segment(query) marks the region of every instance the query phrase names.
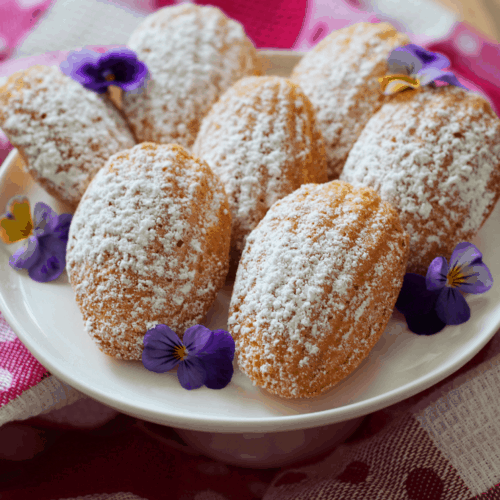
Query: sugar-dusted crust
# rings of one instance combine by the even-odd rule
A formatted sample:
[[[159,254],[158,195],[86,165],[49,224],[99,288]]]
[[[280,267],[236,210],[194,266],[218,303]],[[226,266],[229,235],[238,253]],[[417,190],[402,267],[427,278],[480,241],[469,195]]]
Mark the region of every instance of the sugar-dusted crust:
[[[313,184],[306,185],[274,204],[254,231],[249,235],[237,274],[230,306],[229,329],[235,339],[238,366],[257,385],[285,398],[309,398],[320,394],[333,386],[352,372],[368,354],[382,334],[390,317],[401,286],[407,263],[409,237],[402,229],[396,210],[369,188],[354,188],[340,180],[321,185]]]
[[[67,271],[85,322],[85,329],[104,353],[122,359],[141,359],[144,333],[158,323],[167,324],[182,338],[185,329],[200,322],[207,312],[224,283],[228,268],[231,219],[227,199],[222,184],[205,163],[192,157],[181,146],[144,143],[130,150],[114,155],[94,178],[79,205],[71,224],[67,254]]]
[[[314,112],[308,99],[298,86],[286,79],[278,77],[246,77],[227,90],[204,119],[192,152],[206,161],[223,182],[232,212],[231,260],[234,264],[238,262],[244,247],[247,235],[254,229],[270,207],[278,200],[291,193],[303,184],[327,182],[326,159],[323,140],[315,122]]]
[[[443,87],[420,92],[405,91],[386,104],[370,120],[349,155],[341,179],[358,186],[370,186],[376,189],[382,198],[392,203],[399,211],[402,223],[411,238],[408,271],[425,275],[429,264],[437,255],[449,258],[456,244],[462,241],[471,241],[493,209],[500,195],[500,121],[482,97],[455,87]]]
[[[313,50],[305,55],[293,70],[292,80],[299,84],[310,99],[316,112],[319,127],[324,137],[328,162],[328,176],[330,180],[338,178],[349,152],[368,120],[380,107],[386,99],[380,89],[378,78],[387,74],[387,58],[394,48],[410,43],[406,35],[400,34],[388,23],[371,24],[367,23],[359,23],[333,32],[321,41]]]
[[[147,17],[134,32],[129,41],[129,45],[148,66],[151,78],[143,91],[123,93],[123,110],[138,140],[160,143],[176,143],[189,148],[195,140],[201,121],[212,105],[227,88],[243,76],[260,74],[261,70],[256,51],[240,24],[227,18],[218,8],[186,4],[164,8]]]
[[[133,146],[135,141],[124,120],[108,100],[84,88],[54,67],[37,66],[13,74],[0,89],[0,125],[12,144],[17,147],[25,162],[29,173],[49,194],[75,208],[94,174],[100,169],[111,155]]]

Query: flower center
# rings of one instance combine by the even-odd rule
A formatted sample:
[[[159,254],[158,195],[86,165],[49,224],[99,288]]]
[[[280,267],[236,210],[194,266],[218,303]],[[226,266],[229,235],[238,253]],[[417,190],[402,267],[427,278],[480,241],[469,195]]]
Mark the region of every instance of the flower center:
[[[106,81],[114,81],[116,79],[115,75],[111,72],[106,72],[105,77]]]
[[[463,266],[455,266],[448,271],[447,278],[446,286],[453,288],[457,287],[461,285],[466,281],[466,277],[463,271]]]
[[[399,74],[390,74],[378,79],[381,86],[383,92],[387,95],[391,95],[401,91],[409,88],[416,89],[420,88],[420,81],[417,77],[409,75]]]
[[[188,351],[186,347],[182,345],[180,346],[176,346],[174,349],[174,356],[178,359],[182,361],[184,359],[188,356]]]
[[[27,238],[31,235],[33,228],[33,226],[31,222],[29,220],[26,224],[25,228],[20,230],[21,234],[26,238]]]

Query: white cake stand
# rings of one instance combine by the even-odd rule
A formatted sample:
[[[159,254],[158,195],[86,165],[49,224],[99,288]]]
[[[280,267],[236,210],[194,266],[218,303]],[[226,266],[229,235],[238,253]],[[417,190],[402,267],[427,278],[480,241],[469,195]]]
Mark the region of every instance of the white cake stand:
[[[473,315],[467,324],[447,328],[437,335],[428,337],[415,335],[408,331],[402,317],[395,313],[381,338],[369,355],[352,374],[331,390],[314,399],[291,401],[274,396],[256,387],[235,367],[235,375],[227,388],[217,391],[204,388],[188,392],[180,387],[175,372],[158,374],[147,371],[139,361],[130,362],[113,359],[101,353],[84,330],[83,321],[65,272],[57,281],[46,284],[34,282],[23,272],[14,271],[8,264],[8,259],[18,246],[0,245],[0,309],[19,338],[33,354],[51,373],[81,392],[122,412],[146,421],[174,428],[186,443],[195,450],[224,462],[249,467],[277,467],[312,457],[342,442],[355,430],[365,415],[407,398],[431,386],[456,371],[474,356],[496,332],[500,325],[500,298],[495,285],[487,294],[467,297]],[[33,206],[38,201],[45,201],[60,214],[69,210],[35,184],[24,170],[22,159],[14,149],[0,168],[0,213],[4,212],[10,197],[24,194]],[[496,208],[474,242],[481,250],[494,278],[500,276],[500,260],[495,257],[500,244],[500,208]],[[269,74],[287,76],[301,54],[265,51],[261,53]],[[211,328],[225,328],[231,289],[229,284],[219,294],[204,323]],[[150,428],[146,431],[163,441],[162,432]]]

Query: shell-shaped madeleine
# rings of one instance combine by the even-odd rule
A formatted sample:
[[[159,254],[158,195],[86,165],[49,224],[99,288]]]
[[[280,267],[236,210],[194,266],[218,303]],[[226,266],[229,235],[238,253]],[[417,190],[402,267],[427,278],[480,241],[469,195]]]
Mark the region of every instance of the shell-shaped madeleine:
[[[75,208],[92,178],[105,163],[111,155],[135,145],[135,141],[124,120],[108,100],[86,89],[54,67],[35,66],[11,76],[0,90],[0,126],[24,159],[28,172],[49,194]]]
[[[317,127],[313,109],[308,99],[299,87],[287,79],[276,77],[248,77],[242,79],[226,91],[204,119],[192,152],[204,159],[224,183],[232,214],[231,254],[233,262],[237,262],[243,250],[247,236],[257,225],[267,211],[275,202],[299,188],[302,184],[326,182],[326,160],[322,136]]]
[[[410,251],[408,271],[425,275],[429,265],[435,257],[442,256],[448,259],[456,245],[463,241],[471,241],[493,209],[500,196],[500,121],[483,98],[456,87],[444,87],[420,92],[410,91],[397,95],[371,118],[349,155],[341,179],[358,186],[371,186],[398,210],[402,224],[410,235]]]
[[[185,4],[161,9],[150,15],[138,26],[131,36],[128,45],[149,68],[149,80],[144,88],[133,92],[126,92],[123,96],[123,111],[138,141],[149,141],[159,143],[176,143],[189,148],[195,140],[201,121],[212,105],[227,88],[243,76],[260,74],[261,68],[256,51],[240,24],[227,18],[218,8]]]
[[[273,206],[249,237],[238,270],[231,300],[228,327],[235,339],[237,360],[240,368],[256,385],[284,398],[308,398],[321,394],[351,373],[368,354],[382,334],[393,310],[404,277],[408,252],[408,237],[402,228],[396,211],[370,188],[354,188],[340,180],[320,185],[305,185]]]
[[[228,268],[230,232],[230,214],[223,186],[206,163],[192,157],[181,146],[145,143],[113,156],[94,178],[81,201],[71,223],[67,254],[68,275],[85,322],[85,329],[104,353],[121,359],[141,359],[144,336],[147,330],[159,324],[166,324],[182,338],[185,329],[200,322],[211,306],[219,289],[223,286]]]
[[[292,80],[300,85],[313,104],[320,129],[324,137],[328,162],[328,176],[329,180],[338,178],[351,148],[368,120],[380,107],[386,99],[380,89],[378,78],[388,73],[387,59],[393,48],[410,43],[406,35],[400,34],[388,23],[371,24],[367,23],[359,23],[333,32],[327,36],[311,51],[306,54],[293,70]]]

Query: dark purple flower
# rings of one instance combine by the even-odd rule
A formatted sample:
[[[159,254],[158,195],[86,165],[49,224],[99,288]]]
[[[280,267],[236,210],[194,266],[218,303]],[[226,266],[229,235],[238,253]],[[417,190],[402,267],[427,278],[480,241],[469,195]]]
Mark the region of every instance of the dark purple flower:
[[[228,332],[221,330],[212,331],[201,325],[196,325],[187,329],[182,342],[174,331],[165,325],[161,324],[145,332],[144,341],[144,348],[142,356],[143,365],[149,370],[158,373],[165,373],[178,365],[177,375],[181,386],[188,390],[196,389],[204,385],[212,389],[222,389],[228,385],[233,375],[233,361],[235,349],[234,341]]]
[[[59,216],[46,204],[39,202],[34,206],[34,228],[33,233],[28,239],[26,244],[15,252],[9,260],[9,264],[16,270],[27,269],[30,277],[34,280],[40,282],[47,282],[57,279],[65,269],[66,263],[66,248],[70,223],[72,218],[72,214],[63,214]]]
[[[461,292],[477,294],[484,293],[492,287],[493,281],[491,274],[487,267],[482,261],[482,253],[472,244],[463,241],[455,247],[450,260],[450,266],[444,257],[437,257],[431,263],[428,269],[426,277],[411,273],[407,273],[404,278],[402,287],[395,307],[405,315],[408,327],[414,333],[426,335],[431,335],[440,331],[447,325],[457,325],[466,322],[470,317],[470,309]]]
[[[86,88],[100,94],[105,93],[110,85],[115,85],[126,91],[137,89],[143,84],[148,74],[148,70],[145,64],[137,59],[136,53],[127,48],[116,48],[101,54],[88,49],[84,49],[70,53],[67,59],[60,65],[61,71],[78,82]]]
[[[380,79],[385,94],[390,95],[407,88],[418,88],[422,85],[426,85],[432,82],[441,82],[460,87],[465,88],[451,71],[444,71],[444,69],[450,66],[450,62],[444,55],[432,52],[414,44],[410,44],[405,46],[394,49],[391,53],[388,60],[390,74]]]
[[[436,315],[435,307],[440,291],[428,290],[426,286],[426,280],[424,276],[412,273],[407,273],[404,278],[402,287],[396,303],[396,307],[405,317],[409,329],[414,333],[421,335],[431,335],[437,333],[447,325]]]
[[[457,245],[452,254],[449,265],[445,258],[439,257],[433,260],[428,269],[426,277],[426,285],[429,290],[440,292],[435,306],[438,317],[447,324],[456,325],[466,322],[470,317],[470,309],[461,292],[479,294],[487,291],[493,286],[493,279],[489,270],[482,260],[482,253],[472,244],[463,241]]]

